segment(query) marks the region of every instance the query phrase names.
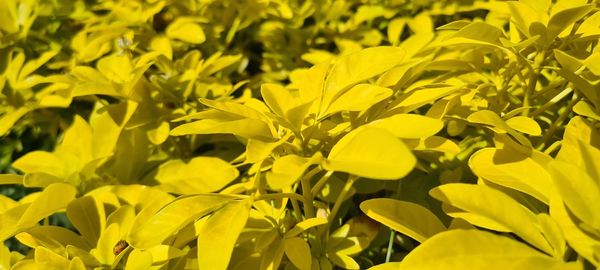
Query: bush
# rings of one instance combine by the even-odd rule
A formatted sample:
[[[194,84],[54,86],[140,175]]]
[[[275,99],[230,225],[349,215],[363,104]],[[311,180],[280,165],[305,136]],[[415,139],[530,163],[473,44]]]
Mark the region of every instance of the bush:
[[[0,172],[0,184],[6,185],[0,199],[0,238],[8,244],[0,248],[0,269],[377,269],[594,269],[600,266],[600,138],[598,127],[600,118],[600,2],[580,0],[460,1],[257,0],[191,1],[84,1],[0,0]]]

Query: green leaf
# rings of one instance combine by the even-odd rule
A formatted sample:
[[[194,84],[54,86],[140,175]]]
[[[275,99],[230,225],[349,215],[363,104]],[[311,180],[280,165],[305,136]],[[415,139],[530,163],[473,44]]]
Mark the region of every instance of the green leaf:
[[[504,193],[486,186],[467,184],[446,184],[435,188],[430,191],[430,195],[446,204],[459,209],[451,209],[445,208],[448,215],[465,219],[474,225],[493,230],[504,232],[512,232],[531,244],[536,247],[549,254],[554,254],[552,249],[539,230],[538,221],[534,213]]]
[[[198,236],[198,263],[200,269],[213,269],[217,270],[221,269],[226,270],[229,263],[233,249],[238,238],[247,221],[252,203],[252,199],[246,199],[240,202],[231,202],[221,209],[210,216],[197,232]]]
[[[141,249],[146,249],[160,244],[167,238],[191,222],[223,206],[234,199],[232,197],[220,195],[213,194],[209,195],[193,195],[183,196],[165,206],[142,224],[136,223],[140,226],[134,226],[128,237],[127,241],[131,246]]]
[[[334,145],[327,159],[322,165],[328,170],[347,172],[362,177],[385,180],[393,180],[401,178],[408,174],[412,170],[416,164],[416,159],[403,142],[387,131],[376,128],[367,127],[354,130],[346,135]]]
[[[174,159],[160,165],[157,170],[155,178],[161,185],[162,188],[169,192],[180,194],[187,194],[208,193],[218,191],[226,186],[238,177],[239,173],[236,168],[223,160],[215,157],[195,157],[188,161]]]
[[[289,259],[298,269],[303,270],[310,270],[312,261],[311,251],[309,246],[306,240],[296,237],[291,238],[284,239],[284,245],[285,245],[284,249],[286,255]]]
[[[384,129],[399,138],[414,139],[426,138],[432,136],[441,130],[444,125],[441,120],[416,114],[398,114],[375,121],[368,124],[368,126],[378,128]]]
[[[420,205],[414,203],[383,198],[373,199],[365,201],[360,204],[360,209],[371,218],[383,224],[420,242],[424,242],[425,240],[438,233],[446,230],[446,228],[438,218],[430,211],[426,208]]]
[[[401,269],[439,270],[446,269],[496,270],[545,269],[583,269],[578,263],[565,263],[560,260],[549,257],[526,245],[515,240],[488,232],[476,230],[451,230],[436,235],[420,245],[406,256],[401,263]]]

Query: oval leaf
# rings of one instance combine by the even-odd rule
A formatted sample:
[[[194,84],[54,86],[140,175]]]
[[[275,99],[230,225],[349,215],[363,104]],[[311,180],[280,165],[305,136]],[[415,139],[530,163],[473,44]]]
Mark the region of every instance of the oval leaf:
[[[247,222],[252,201],[250,198],[240,202],[232,202],[228,204],[222,209],[212,214],[200,228],[197,232],[198,236],[198,263],[200,269],[213,269],[217,270],[221,269],[226,270],[229,263],[233,249],[239,235]]]
[[[340,140],[332,149],[327,160],[322,165],[328,170],[347,172],[362,177],[386,180],[393,180],[401,178],[408,174],[412,170],[416,164],[416,159],[403,142],[390,133],[382,129],[366,127],[357,129],[349,133]]]
[[[581,269],[577,263],[565,263],[547,256],[528,246],[515,240],[488,232],[476,230],[451,230],[436,235],[419,246],[406,256],[401,263],[401,269],[437,270],[454,269],[487,270],[510,270],[533,269]]]
[[[372,122],[368,126],[384,129],[400,138],[413,139],[427,138],[434,135],[442,129],[444,125],[441,120],[420,115],[414,114],[397,114],[392,116]]]
[[[135,248],[145,249],[153,247],[162,243],[167,238],[191,222],[221,207],[233,199],[233,197],[217,195],[192,195],[181,197],[166,205],[144,223],[137,227],[134,227],[128,237],[128,243]]]
[[[384,198],[373,199],[362,202],[360,205],[361,210],[373,219],[383,224],[420,242],[424,242],[425,240],[438,233],[446,230],[446,228],[440,220],[430,211],[426,208],[420,205],[414,203]]]
[[[514,233],[536,247],[552,255],[552,249],[539,230],[539,224],[535,214],[509,196],[502,192],[486,186],[469,184],[447,184],[435,188],[430,191],[430,195],[446,204],[460,209],[468,213],[464,215],[459,211],[455,213],[455,209],[448,213],[450,216],[463,218],[474,225],[494,230],[506,231]]]
[[[235,167],[224,161],[218,158],[212,157],[196,157],[188,161],[178,160],[171,160],[159,166],[155,178],[161,185],[161,187],[170,192],[181,194],[190,194],[207,193],[217,191],[221,189],[238,177],[239,173]]]

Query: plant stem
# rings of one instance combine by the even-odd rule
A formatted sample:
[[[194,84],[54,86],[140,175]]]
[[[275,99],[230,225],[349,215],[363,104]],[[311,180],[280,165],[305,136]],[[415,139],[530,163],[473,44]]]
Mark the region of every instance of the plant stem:
[[[301,183],[303,196],[304,204],[305,219],[315,217],[315,211],[313,203],[314,197],[312,196],[310,184],[310,180],[311,178],[314,174],[311,175],[312,170],[311,172],[307,173],[308,174],[301,178]]]
[[[327,226],[328,229],[336,216],[344,200],[348,193],[351,189],[354,183],[358,178],[357,176],[353,175],[349,175],[348,179],[346,183],[338,196],[336,200],[329,216],[329,222]]]
[[[287,198],[294,200],[297,200],[304,201],[304,197],[298,194],[294,193],[273,193],[271,194],[262,194],[256,197],[255,201],[265,200],[269,200]]]
[[[572,109],[581,99],[581,97],[577,97],[570,102],[565,109],[559,116],[551,125],[546,132],[540,141],[537,148],[541,150],[548,142],[561,124],[569,115],[572,111]]]
[[[390,261],[393,250],[393,243],[395,235],[395,231],[393,230],[391,230],[386,253],[386,257],[385,261],[386,263]]]
[[[327,171],[317,182],[312,188],[311,191],[313,198],[317,194],[334,172],[335,171]]]

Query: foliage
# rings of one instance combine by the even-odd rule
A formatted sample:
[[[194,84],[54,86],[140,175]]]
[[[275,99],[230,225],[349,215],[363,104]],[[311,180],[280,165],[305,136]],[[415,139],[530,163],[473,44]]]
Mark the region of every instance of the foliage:
[[[0,195],[0,240],[12,239],[32,249],[26,254],[0,246],[0,269],[381,269],[594,269],[600,267],[600,139],[598,124],[600,120],[600,2],[583,0],[455,1],[246,0],[204,1],[82,1],[0,0],[0,137],[0,184],[29,190],[22,198]]]

